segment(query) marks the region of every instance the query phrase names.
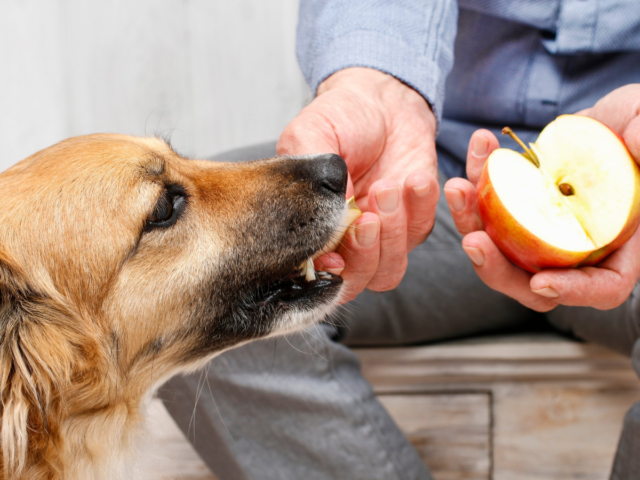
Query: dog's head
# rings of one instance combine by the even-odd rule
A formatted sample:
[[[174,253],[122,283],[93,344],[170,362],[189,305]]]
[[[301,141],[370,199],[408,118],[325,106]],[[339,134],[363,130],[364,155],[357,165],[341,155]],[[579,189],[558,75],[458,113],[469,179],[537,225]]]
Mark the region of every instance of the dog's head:
[[[70,139],[36,154],[0,175],[1,204],[0,215],[0,389],[3,395],[2,444],[5,472],[22,470],[26,449],[44,456],[56,441],[56,421],[51,416],[106,408],[119,401],[135,401],[154,384],[181,369],[189,368],[214,354],[246,341],[303,326],[326,314],[340,290],[341,277],[326,275],[311,283],[299,277],[299,265],[326,244],[342,220],[345,206],[346,168],[340,156],[328,155],[306,158],[281,158],[236,164],[186,160],[175,153],[164,141],[113,135],[94,135]],[[48,432],[40,445],[31,436],[34,431]]]

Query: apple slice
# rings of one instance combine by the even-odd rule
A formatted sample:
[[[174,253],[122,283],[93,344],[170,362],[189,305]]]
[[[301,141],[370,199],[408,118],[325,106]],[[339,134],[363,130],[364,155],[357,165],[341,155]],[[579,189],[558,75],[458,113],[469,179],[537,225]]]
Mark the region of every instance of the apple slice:
[[[494,151],[484,166],[478,186],[478,206],[487,233],[506,256],[518,266],[532,272],[545,268],[575,267],[596,264],[631,237],[640,223],[640,170],[620,137],[606,126],[591,118],[577,115],[562,115],[545,127],[530,150],[506,127],[503,133],[513,135],[525,150],[523,154],[503,148]]]
[[[338,227],[327,244],[320,250],[306,260],[300,267],[305,277],[305,281],[312,281],[316,280],[316,276],[314,267],[313,260],[326,253],[335,251],[344,237],[349,227],[356,219],[360,217],[362,213],[355,201],[353,196],[346,201],[342,219]]]

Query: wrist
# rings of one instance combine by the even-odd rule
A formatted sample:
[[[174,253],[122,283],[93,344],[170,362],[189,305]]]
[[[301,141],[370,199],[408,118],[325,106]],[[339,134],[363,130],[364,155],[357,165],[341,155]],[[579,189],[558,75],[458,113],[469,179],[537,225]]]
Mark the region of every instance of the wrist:
[[[331,89],[342,87],[351,88],[356,86],[374,90],[397,87],[394,83],[399,84],[407,88],[409,88],[394,77],[381,71],[372,68],[360,67],[350,67],[338,71],[329,76],[318,86],[317,93],[318,96]]]
[[[374,102],[384,111],[397,113],[400,108],[406,112],[414,112],[423,118],[435,135],[437,122],[430,105],[425,98],[412,88],[393,76],[376,69],[363,67],[350,67],[339,71],[329,76],[318,86],[317,93],[318,97],[334,90],[348,90],[357,95]]]

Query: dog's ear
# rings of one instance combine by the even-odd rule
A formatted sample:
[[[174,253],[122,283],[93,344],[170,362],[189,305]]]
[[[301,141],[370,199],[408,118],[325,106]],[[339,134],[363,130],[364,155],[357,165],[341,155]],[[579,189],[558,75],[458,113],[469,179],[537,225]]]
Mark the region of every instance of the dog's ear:
[[[0,442],[2,450],[2,466],[5,478],[19,478],[27,465],[27,457],[44,459],[46,450],[57,446],[57,418],[64,405],[60,404],[60,390],[69,385],[73,364],[77,357],[77,350],[82,344],[79,326],[68,309],[60,302],[39,292],[30,284],[21,268],[0,251],[0,376],[1,412],[2,416]]]

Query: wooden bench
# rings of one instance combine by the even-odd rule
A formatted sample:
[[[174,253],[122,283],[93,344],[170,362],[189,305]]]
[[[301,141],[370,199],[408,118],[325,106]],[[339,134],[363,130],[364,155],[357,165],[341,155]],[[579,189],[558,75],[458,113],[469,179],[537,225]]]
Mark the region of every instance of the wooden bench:
[[[364,374],[372,383],[380,399],[429,466],[436,480],[480,479],[509,480],[542,479],[546,480],[571,478],[604,480],[608,478],[624,415],[630,406],[640,399],[640,382],[631,367],[629,359],[601,347],[565,339],[552,334],[528,334],[466,340],[421,347],[358,350]],[[152,415],[157,424],[151,434],[155,453],[144,461],[147,479],[215,480],[202,463],[159,403],[155,401]]]

